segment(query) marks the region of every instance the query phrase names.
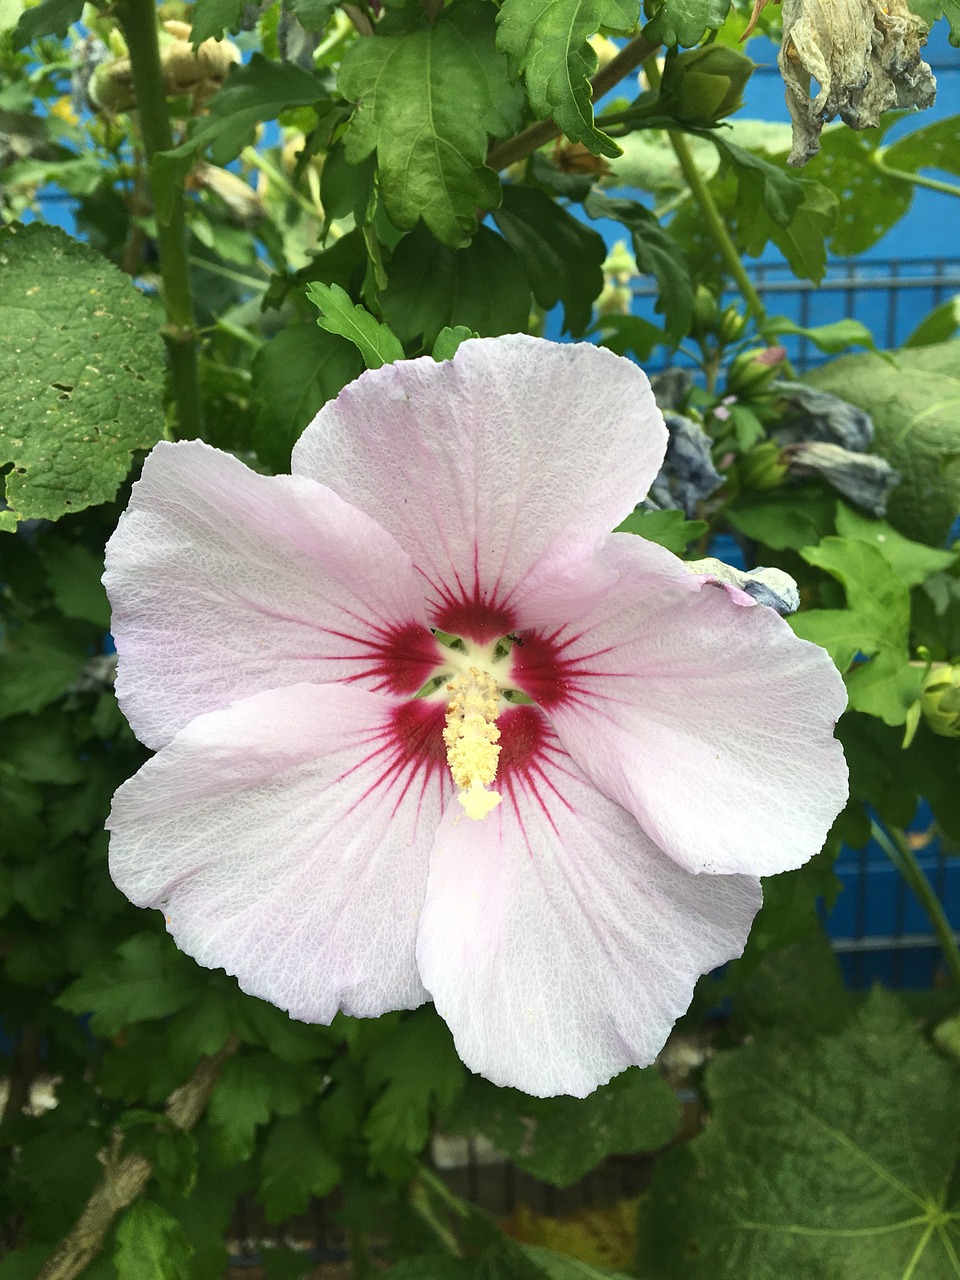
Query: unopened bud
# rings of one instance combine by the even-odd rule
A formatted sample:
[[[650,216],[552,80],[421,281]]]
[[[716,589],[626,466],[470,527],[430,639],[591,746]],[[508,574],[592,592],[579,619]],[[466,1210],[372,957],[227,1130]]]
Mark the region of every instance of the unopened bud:
[[[932,668],[925,678],[921,694],[921,704],[923,716],[930,729],[937,735],[947,737],[960,737],[960,666],[943,665]]]
[[[689,50],[666,60],[660,94],[662,104],[673,118],[684,124],[713,123],[738,110],[742,103],[743,92],[755,65],[750,58],[736,50],[719,44],[713,44],[702,48]]]
[[[734,359],[727,373],[726,386],[729,391],[739,396],[756,395],[765,390],[777,375],[779,366],[787,353],[783,347],[754,348],[743,352]]]
[[[698,285],[695,294],[692,315],[691,332],[694,337],[703,337],[713,332],[718,319],[719,310],[716,298],[704,285]]]
[[[741,336],[746,326],[747,321],[745,315],[741,313],[735,304],[730,304],[724,310],[720,318],[718,329],[718,335],[724,345],[728,345],[738,340]]]
[[[780,447],[773,441],[765,441],[746,452],[738,461],[737,472],[741,487],[745,490],[757,491],[775,488],[783,483],[788,473],[788,467],[782,459]]]

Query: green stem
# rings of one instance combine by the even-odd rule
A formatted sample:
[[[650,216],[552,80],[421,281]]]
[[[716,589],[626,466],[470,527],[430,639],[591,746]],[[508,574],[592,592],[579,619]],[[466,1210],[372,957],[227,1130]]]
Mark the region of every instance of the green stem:
[[[673,130],[667,130],[670,142],[691,192],[715,241],[728,270],[736,283],[750,313],[761,327],[766,318],[766,310],[747,272],[709,189],[695,163],[683,133]],[[659,89],[660,71],[654,58],[650,58],[643,64],[650,88]]]
[[[871,830],[873,837],[903,876],[923,907],[933,927],[941,946],[947,967],[956,986],[960,991],[960,951],[955,933],[945,913],[941,902],[919,864],[913,851],[903,833],[894,828],[888,833],[877,822],[871,822]]]
[[[888,165],[884,162],[880,153],[874,153],[872,160],[874,167],[882,174],[918,186],[950,195],[960,198],[960,186],[899,169]]]
[[[183,439],[203,436],[195,326],[187,257],[187,242],[182,190],[173,204],[169,220],[165,223],[157,218],[157,234],[166,322],[163,333],[167,346],[172,387],[178,422],[177,434]],[[153,156],[174,146],[167,106],[157,31],[156,6],[153,0],[117,0],[116,11],[128,49],[135,90],[141,134],[148,165],[152,167]],[[151,171],[151,190],[156,208],[159,203]]]

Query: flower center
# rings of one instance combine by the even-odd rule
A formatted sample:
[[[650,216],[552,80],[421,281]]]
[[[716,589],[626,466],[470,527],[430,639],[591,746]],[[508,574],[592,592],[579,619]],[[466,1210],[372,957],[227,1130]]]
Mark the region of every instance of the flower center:
[[[447,759],[455,785],[459,788],[458,800],[471,820],[481,820],[501,802],[501,793],[485,789],[495,780],[500,750],[500,731],[496,724],[499,711],[499,688],[492,675],[476,666],[470,666],[464,673],[453,678],[445,687],[452,696],[447,708],[446,721],[443,737],[447,750]]]

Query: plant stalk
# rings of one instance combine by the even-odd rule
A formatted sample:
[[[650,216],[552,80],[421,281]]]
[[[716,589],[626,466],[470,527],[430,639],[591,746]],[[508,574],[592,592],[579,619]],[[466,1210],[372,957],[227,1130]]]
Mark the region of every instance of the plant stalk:
[[[877,822],[871,822],[871,834],[901,874],[923,907],[938,938],[947,968],[956,987],[960,992],[960,951],[955,933],[945,913],[939,898],[922,869],[913,851],[903,833],[894,828],[887,832]]]
[[[679,131],[667,130],[670,142],[693,197],[699,207],[727,268],[737,285],[750,313],[761,328],[766,317],[766,310],[745,268],[707,184],[697,168],[685,137]],[[651,88],[659,89],[661,76],[655,59],[650,58],[643,64]]]
[[[873,165],[883,175],[906,182],[910,184],[957,197],[960,197],[960,186],[937,179],[927,177],[887,165],[883,160],[881,155],[875,153],[872,158]]]
[[[36,1280],[73,1280],[81,1275],[99,1254],[114,1218],[141,1194],[153,1171],[153,1164],[140,1153],[122,1154],[123,1134],[116,1129],[109,1147],[98,1153],[105,1170],[102,1180],[92,1193],[76,1222],[38,1274]],[[239,1038],[232,1034],[218,1054],[201,1060],[192,1077],[169,1096],[165,1110],[166,1120],[183,1131],[191,1130],[205,1111],[224,1061],[240,1047]]]
[[[499,171],[516,162],[525,158],[544,144],[560,136],[561,131],[552,120],[544,120],[525,129],[513,137],[492,147],[487,156],[486,163],[490,168]],[[654,53],[658,46],[640,35],[631,41],[600,71],[592,79],[592,101],[597,101]]]
[[[167,223],[157,219],[157,235],[166,323],[163,332],[167,348],[172,389],[177,417],[177,435],[181,438],[202,437],[203,427],[198,368],[197,342],[187,256],[187,242],[182,190],[174,202]],[[173,148],[173,139],[167,107],[157,30],[155,0],[117,0],[116,13],[128,48],[136,98],[141,136],[148,166],[151,170],[150,183],[155,208],[159,207],[158,194],[154,187],[152,163],[156,153]]]

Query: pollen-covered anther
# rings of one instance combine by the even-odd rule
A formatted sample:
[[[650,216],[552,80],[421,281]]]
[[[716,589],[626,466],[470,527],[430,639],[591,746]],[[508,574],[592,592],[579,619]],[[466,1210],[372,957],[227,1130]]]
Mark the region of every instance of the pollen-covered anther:
[[[467,673],[452,680],[446,687],[452,696],[447,708],[446,721],[443,737],[447,750],[447,759],[454,782],[459,789],[458,798],[468,817],[479,821],[501,802],[501,793],[485,789],[495,780],[500,749],[500,731],[495,722],[499,712],[499,691],[495,680],[486,672],[474,665]]]

